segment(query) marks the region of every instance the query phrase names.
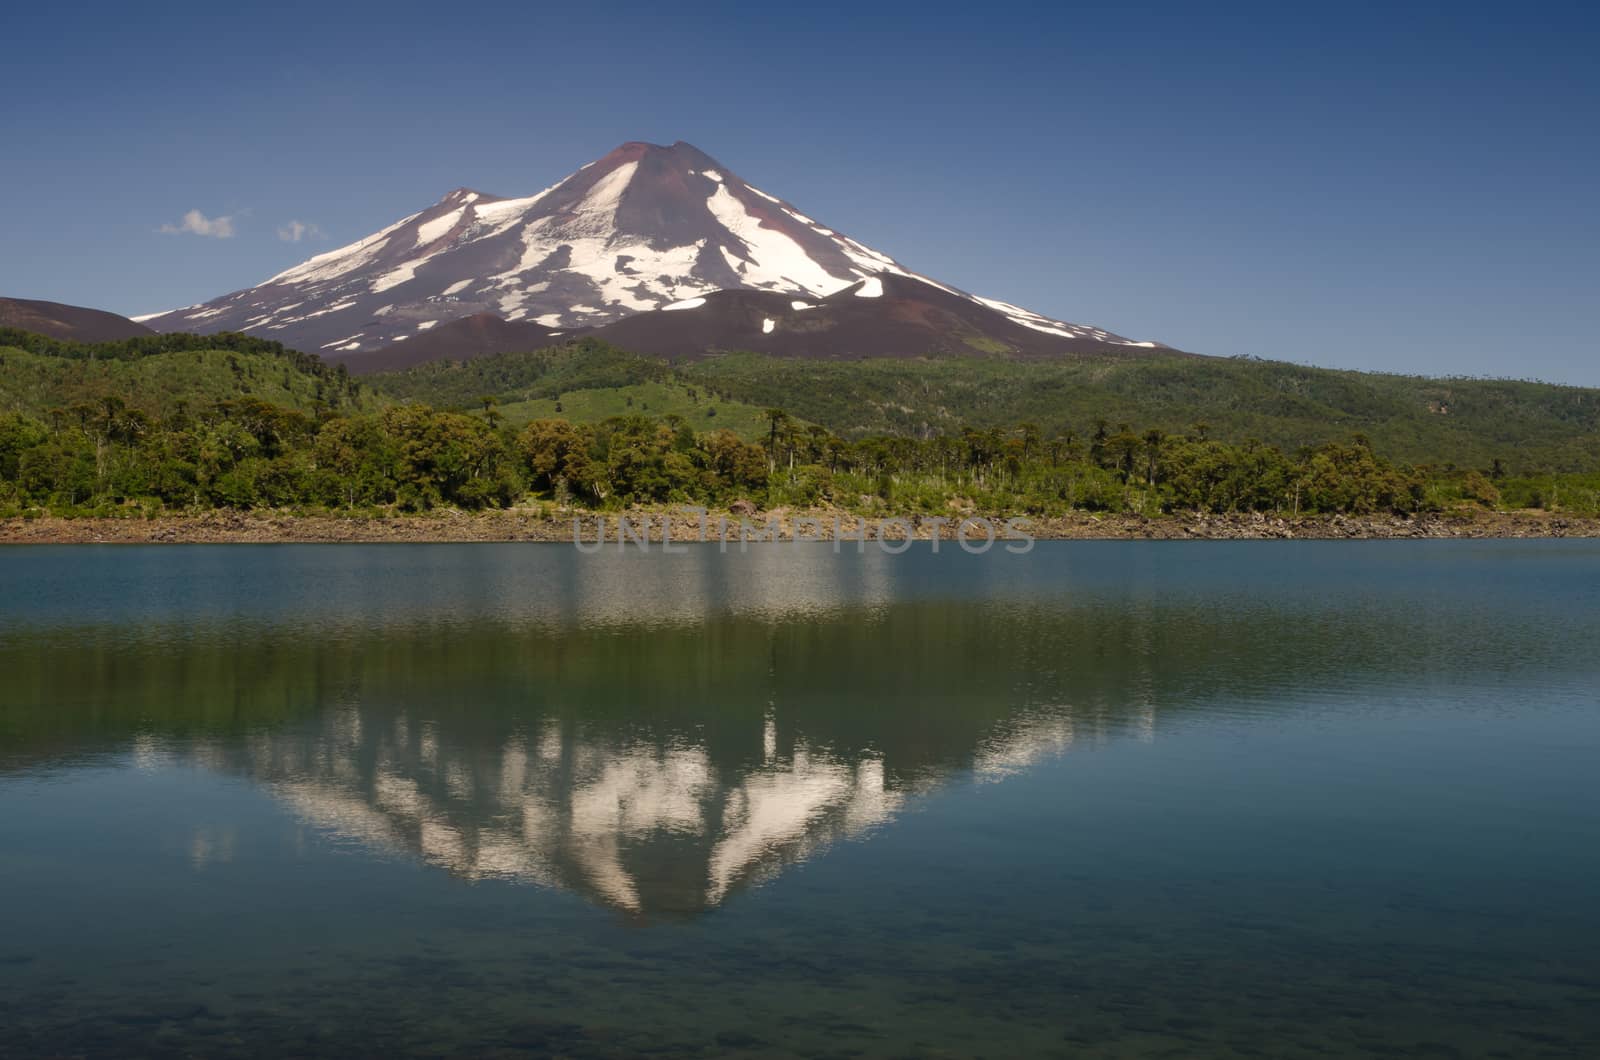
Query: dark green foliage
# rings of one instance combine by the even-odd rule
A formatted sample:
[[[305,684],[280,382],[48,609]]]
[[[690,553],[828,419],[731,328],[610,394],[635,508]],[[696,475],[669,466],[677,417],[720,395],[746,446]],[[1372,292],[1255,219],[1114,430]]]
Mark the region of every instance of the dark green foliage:
[[[370,386],[401,401],[423,401],[436,407],[465,408],[480,405],[487,394],[503,405],[521,401],[557,398],[565,392],[590,389],[611,389],[668,378],[672,371],[665,362],[633,355],[595,339],[586,338],[542,350],[495,355],[464,361],[435,361],[397,372],[375,374],[364,377]]]
[[[15,415],[0,420],[0,495],[14,504],[105,509],[135,504],[139,509],[388,506],[416,510],[442,505],[477,508],[510,504],[525,492],[518,459],[504,434],[481,418],[405,405],[377,413],[315,421],[301,413],[255,401],[227,401],[192,415],[185,411],[157,421],[138,414],[130,430],[119,421],[120,410],[57,418],[53,426]]]
[[[20,461],[23,454],[43,444],[49,437],[43,425],[17,413],[0,413],[0,480],[16,480],[19,472]]]
[[[1540,479],[1492,478],[1495,468],[1423,471],[1389,463],[1362,437],[1304,448],[1292,454],[1256,441],[1230,445],[1198,427],[1180,435],[1118,423],[1095,425],[1086,447],[1073,435],[1047,435],[1031,423],[1008,429],[973,427],[924,439],[882,434],[851,441],[772,407],[761,445],[722,429],[698,434],[682,417],[621,416],[590,425],[547,418],[516,429],[498,422],[493,405],[474,413],[439,411],[417,403],[343,416],[314,416],[254,399],[233,399],[153,417],[110,396],[40,418],[0,414],[0,502],[10,508],[45,507],[64,512],[209,508],[424,509],[506,507],[533,495],[600,509],[659,503],[725,505],[744,497],[763,505],[835,506],[865,513],[944,513],[956,509],[1049,516],[1070,510],[1156,512],[1166,511],[1407,513],[1461,503],[1496,506],[1503,496],[1531,506],[1594,512],[1600,476],[1546,476]]]

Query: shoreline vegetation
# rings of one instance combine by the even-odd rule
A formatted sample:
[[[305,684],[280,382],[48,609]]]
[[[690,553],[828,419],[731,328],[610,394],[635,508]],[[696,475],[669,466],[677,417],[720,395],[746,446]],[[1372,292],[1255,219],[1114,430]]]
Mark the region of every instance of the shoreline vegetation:
[[[1496,512],[1463,510],[1449,513],[1278,516],[1261,513],[1184,513],[1150,516],[1121,513],[1073,512],[1058,516],[1024,517],[954,511],[942,520],[917,513],[864,517],[836,509],[774,509],[767,512],[736,504],[731,510],[703,512],[691,507],[664,507],[601,513],[578,510],[555,512],[545,507],[478,511],[442,510],[400,515],[353,515],[229,510],[127,517],[16,517],[0,520],[0,544],[399,543],[581,542],[592,553],[603,534],[604,551],[660,549],[663,541],[717,545],[724,540],[729,551],[772,542],[835,541],[844,549],[863,548],[863,542],[893,542],[938,540],[959,545],[962,522],[971,547],[983,546],[992,527],[995,545],[1032,540],[1240,540],[1600,538],[1600,518],[1539,511]]]

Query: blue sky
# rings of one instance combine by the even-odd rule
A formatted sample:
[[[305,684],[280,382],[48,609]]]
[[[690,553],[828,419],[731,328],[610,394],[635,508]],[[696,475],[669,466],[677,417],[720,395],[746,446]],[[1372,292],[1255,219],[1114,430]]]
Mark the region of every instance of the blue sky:
[[[1155,5],[586,5],[485,2],[465,6],[277,4],[252,12],[210,4],[87,5],[7,11],[0,116],[0,293],[92,305],[130,314],[171,308],[251,285],[301,259],[366,234],[464,185],[505,196],[532,193],[626,140],[691,141],[746,179],[925,274],[1045,313],[1207,353],[1257,355],[1340,367],[1528,377],[1600,386],[1600,72],[1600,17],[1581,5]],[[308,227],[296,243],[279,236],[295,220]]]

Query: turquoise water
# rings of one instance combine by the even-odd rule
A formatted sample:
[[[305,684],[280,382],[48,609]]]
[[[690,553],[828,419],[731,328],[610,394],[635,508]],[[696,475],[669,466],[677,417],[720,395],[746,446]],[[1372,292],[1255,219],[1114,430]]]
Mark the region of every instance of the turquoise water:
[[[1600,1056],[1600,545],[1582,542],[1041,543],[1029,554],[834,553],[828,544],[585,556],[561,545],[0,548],[0,1055],[1129,1056]]]

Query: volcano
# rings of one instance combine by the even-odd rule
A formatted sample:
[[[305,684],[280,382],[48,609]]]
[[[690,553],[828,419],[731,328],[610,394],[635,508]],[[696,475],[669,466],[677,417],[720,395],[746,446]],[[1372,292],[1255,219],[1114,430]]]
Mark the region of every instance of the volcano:
[[[631,141],[535,195],[509,199],[459,187],[431,206],[347,246],[316,256],[257,285],[198,305],[138,319],[157,331],[243,331],[361,367],[362,354],[414,340],[436,326],[480,314],[533,325],[559,335],[583,332],[723,291],[763,291],[798,301],[821,299],[882,275],[917,279],[952,297],[992,310],[1016,326],[1042,335],[1102,343],[1128,342],[1100,329],[1051,319],[1003,302],[981,299],[913,272],[892,258],[816,221],[785,200],[754,187],[699,149],[682,141],[666,146]]]

